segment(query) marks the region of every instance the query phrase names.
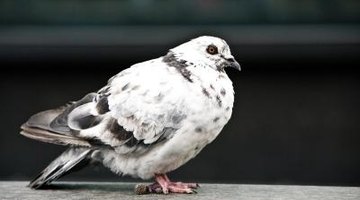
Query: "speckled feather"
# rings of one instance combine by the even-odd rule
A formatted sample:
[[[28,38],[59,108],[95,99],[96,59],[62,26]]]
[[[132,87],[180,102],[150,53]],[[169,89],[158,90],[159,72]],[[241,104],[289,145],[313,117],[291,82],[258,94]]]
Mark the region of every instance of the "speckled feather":
[[[179,167],[195,156],[208,144],[215,139],[230,118],[234,100],[234,93],[232,83],[223,69],[235,61],[226,42],[216,37],[202,36],[169,50],[168,54],[159,58],[136,64],[114,76],[109,80],[108,84],[96,93],[91,93],[80,100],[61,108],[42,112],[33,116],[22,127],[22,134],[26,136],[46,142],[76,146],[85,146],[84,149],[91,149],[91,155],[86,158],[101,163],[116,173],[147,179],[152,177],[157,173],[166,173]],[[209,44],[217,46],[219,52],[217,56],[208,54],[205,50]],[[74,140],[61,140],[63,136],[69,137]]]

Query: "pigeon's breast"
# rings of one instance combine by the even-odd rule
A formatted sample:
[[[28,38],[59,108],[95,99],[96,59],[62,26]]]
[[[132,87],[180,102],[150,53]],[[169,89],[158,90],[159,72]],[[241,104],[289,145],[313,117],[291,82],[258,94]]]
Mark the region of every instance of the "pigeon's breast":
[[[199,82],[193,82],[194,86],[187,94],[186,98],[184,98],[184,105],[183,110],[187,113],[186,117],[182,122],[181,128],[177,130],[177,133],[158,150],[155,156],[150,159],[154,170],[157,173],[166,173],[176,169],[197,155],[204,147],[215,139],[229,120],[231,116],[234,98],[234,94],[231,81],[225,76],[220,79],[214,79],[217,81],[203,81],[200,85]]]
[[[189,122],[195,130],[193,130],[195,134],[206,134],[210,142],[216,137],[229,120],[231,117],[234,99],[234,93],[232,83],[228,77],[225,73],[217,73],[213,78],[210,75],[203,78],[199,82],[195,83],[197,89],[193,91],[193,99],[189,99],[187,104],[191,106],[190,107],[192,115],[189,115]]]

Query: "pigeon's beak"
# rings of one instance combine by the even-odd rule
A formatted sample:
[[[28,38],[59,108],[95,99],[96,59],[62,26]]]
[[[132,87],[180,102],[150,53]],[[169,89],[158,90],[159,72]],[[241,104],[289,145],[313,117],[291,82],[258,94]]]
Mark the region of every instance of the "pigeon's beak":
[[[241,67],[239,63],[235,60],[233,56],[230,57],[225,59],[228,61],[229,67],[235,68],[236,69],[240,71],[241,71]]]

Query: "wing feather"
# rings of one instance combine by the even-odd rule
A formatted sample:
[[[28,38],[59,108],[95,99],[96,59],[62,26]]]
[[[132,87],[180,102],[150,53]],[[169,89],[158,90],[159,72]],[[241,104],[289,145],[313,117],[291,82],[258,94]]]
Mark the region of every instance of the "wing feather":
[[[23,129],[22,134],[28,137],[46,142],[58,144],[66,144],[82,146],[91,146],[93,141],[114,147],[123,146],[124,152],[130,152],[138,147],[153,144],[171,137],[180,126],[181,122],[186,116],[183,111],[181,105],[181,100],[178,93],[179,88],[173,85],[167,84],[167,80],[172,79],[169,75],[168,67],[158,59],[137,64],[132,67],[121,72],[109,80],[108,84],[96,93],[90,93],[80,100],[60,108],[46,111],[37,114],[31,117],[21,128]]]

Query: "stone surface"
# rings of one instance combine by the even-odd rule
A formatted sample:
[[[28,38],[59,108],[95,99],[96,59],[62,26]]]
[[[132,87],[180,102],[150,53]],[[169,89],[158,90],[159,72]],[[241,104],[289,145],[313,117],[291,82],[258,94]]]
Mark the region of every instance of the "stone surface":
[[[26,187],[27,182],[3,181],[0,184],[0,199],[19,199],[23,200],[32,199],[84,199],[102,199],[100,200],[115,199],[123,200],[132,199],[144,199],[148,200],[157,199],[202,199],[207,200],[211,199],[222,200],[232,199],[249,200],[278,200],[282,199],[287,200],[337,200],[360,200],[360,187],[339,187],[317,186],[296,186],[274,185],[253,185],[231,184],[200,184],[201,188],[197,190],[198,194],[175,194],[161,195],[157,194],[143,195],[136,195],[134,192],[135,183],[98,182],[57,182],[47,189],[39,190],[33,190]]]

